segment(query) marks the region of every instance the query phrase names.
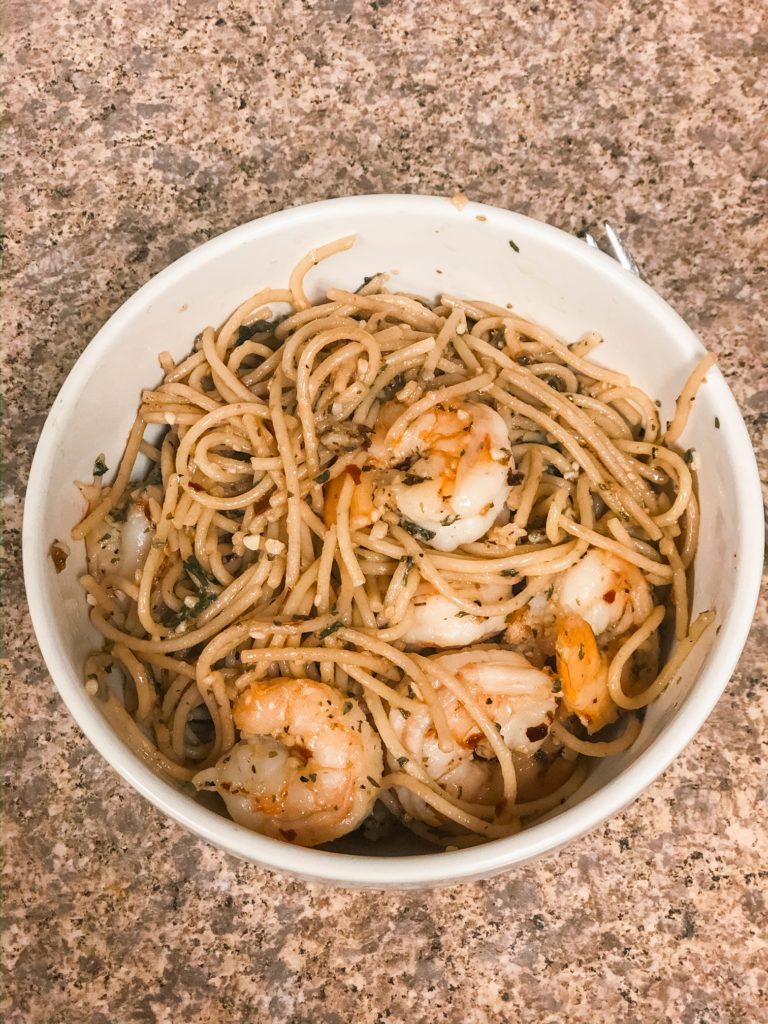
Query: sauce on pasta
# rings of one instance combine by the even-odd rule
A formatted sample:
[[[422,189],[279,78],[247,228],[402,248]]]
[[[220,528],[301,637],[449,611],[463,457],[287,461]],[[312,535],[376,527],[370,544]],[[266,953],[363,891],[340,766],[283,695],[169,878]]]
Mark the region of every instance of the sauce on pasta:
[[[217,792],[235,821],[284,841],[318,846],[363,826],[371,837],[395,821],[438,846],[456,847],[505,836],[557,807],[580,787],[593,759],[622,752],[637,739],[643,709],[662,693],[714,615],[689,616],[689,576],[697,542],[699,514],[691,461],[675,447],[711,356],[694,370],[664,431],[655,402],[620,373],[588,359],[601,338],[592,333],[571,345],[508,308],[443,294],[435,301],[387,290],[386,275],[374,275],[355,292],[331,287],[322,303],[309,302],[304,277],[317,262],[354,244],[351,236],[313,251],[298,263],[285,289],[264,289],[242,303],[220,328],[205,327],[186,359],[161,353],[162,382],[144,391],[118,470],[109,484],[103,457],[81,489],[89,507],[71,536],[85,543],[89,569],[82,579],[93,622],[105,644],[86,661],[86,686],[122,734],[156,770],[182,784]],[[676,638],[669,658],[661,634],[668,629]],[[137,479],[137,465],[148,460],[150,470]]]

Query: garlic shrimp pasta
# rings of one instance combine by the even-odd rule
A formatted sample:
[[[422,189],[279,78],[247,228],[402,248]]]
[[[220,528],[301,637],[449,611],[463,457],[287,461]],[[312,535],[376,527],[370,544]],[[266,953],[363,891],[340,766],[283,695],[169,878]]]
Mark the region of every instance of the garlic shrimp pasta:
[[[354,244],[351,236],[309,252],[282,288],[265,288],[243,302],[220,327],[203,329],[185,359],[160,352],[161,381],[143,391],[122,459],[110,482],[104,456],[97,457],[93,480],[79,485],[88,507],[71,536],[86,545],[87,571],[81,580],[102,647],[86,660],[84,685],[120,733],[156,771],[184,786],[217,794],[235,822],[275,838],[306,846],[328,843],[360,827],[371,843],[399,823],[436,846],[455,848],[510,835],[575,794],[595,760],[625,751],[639,734],[644,709],[664,692],[714,614],[689,615],[689,578],[697,542],[699,511],[691,456],[676,447],[695,393],[713,362],[709,356],[690,374],[671,424],[661,424],[657,404],[623,375],[588,358],[601,339],[592,333],[571,344],[508,308],[442,293],[435,301],[389,290],[387,275],[368,277],[356,292],[334,287],[316,304],[307,297],[304,278],[316,263]]]

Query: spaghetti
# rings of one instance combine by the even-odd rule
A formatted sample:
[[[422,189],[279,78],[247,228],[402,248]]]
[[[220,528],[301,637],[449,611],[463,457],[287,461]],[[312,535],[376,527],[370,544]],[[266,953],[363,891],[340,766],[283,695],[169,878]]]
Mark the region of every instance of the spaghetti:
[[[92,483],[79,484],[89,507],[71,535],[85,542],[89,572],[81,579],[93,622],[105,645],[86,662],[86,686],[133,748],[158,771],[179,782],[219,793],[234,820],[271,836],[307,845],[329,842],[363,825],[372,837],[394,819],[434,844],[455,847],[509,835],[570,797],[583,782],[592,759],[625,751],[641,731],[640,710],[661,694],[712,620],[712,611],[689,621],[689,576],[700,524],[694,474],[675,443],[713,358],[707,356],[691,374],[665,436],[654,403],[622,374],[589,361],[600,339],[594,332],[572,345],[505,308],[444,295],[435,302],[387,291],[385,274],[368,279],[356,293],[333,288],[319,305],[306,298],[305,276],[316,263],[353,245],[351,236],[314,250],[296,265],[286,289],[265,289],[243,302],[218,331],[207,327],[181,362],[161,352],[162,383],[144,392],[117,474],[105,487],[103,458]],[[665,665],[663,636],[672,631],[677,643]]]

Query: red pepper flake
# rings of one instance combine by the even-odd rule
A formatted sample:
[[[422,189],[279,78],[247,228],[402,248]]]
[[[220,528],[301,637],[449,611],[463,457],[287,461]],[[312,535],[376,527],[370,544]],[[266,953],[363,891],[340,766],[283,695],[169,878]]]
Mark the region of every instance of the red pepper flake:
[[[360,468],[356,465],[347,465],[345,468],[345,472],[350,476],[351,476],[356,486],[360,483],[362,474]]]
[[[608,591],[603,595],[604,601],[609,604],[613,603],[616,597],[616,591],[612,589]]]
[[[482,740],[483,736],[482,733],[476,733],[467,738],[464,743],[465,747],[471,750],[475,750]]]
[[[192,481],[187,484],[189,488],[197,492],[203,491],[203,486]]]
[[[292,842],[296,839],[297,835],[296,831],[292,829],[284,829],[280,828],[279,831],[281,836],[288,842]]]
[[[533,727],[526,728],[526,736],[530,742],[536,742],[542,740],[547,736],[548,731],[548,726],[545,722],[541,724]]]

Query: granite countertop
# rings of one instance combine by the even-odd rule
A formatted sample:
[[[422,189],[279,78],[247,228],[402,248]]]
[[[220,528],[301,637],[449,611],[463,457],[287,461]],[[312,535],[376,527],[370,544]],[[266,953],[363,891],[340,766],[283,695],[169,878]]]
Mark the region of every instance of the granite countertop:
[[[353,192],[467,193],[471,198],[515,209],[572,231],[606,217],[620,227],[650,280],[717,354],[765,463],[768,408],[765,187],[766,6],[755,0],[716,5],[699,0],[595,0],[591,4],[415,0],[216,0],[68,0],[39,4],[5,3],[5,163],[4,368],[6,373],[4,762],[6,1024],[148,1024],[152,1022],[357,1022],[637,1022],[703,1024],[768,1021],[766,728],[766,607],[762,606],[741,663],[712,717],[684,754],[632,807],[566,850],[487,882],[424,893],[349,893],[293,881],[238,862],[182,831],[125,786],[83,738],[53,689],[32,634],[19,566],[22,504],[31,456],[48,408],[76,358],[105,319],[149,277],[198,243],[251,218],[295,204]]]

